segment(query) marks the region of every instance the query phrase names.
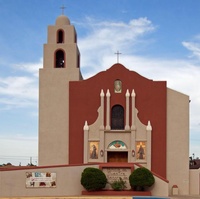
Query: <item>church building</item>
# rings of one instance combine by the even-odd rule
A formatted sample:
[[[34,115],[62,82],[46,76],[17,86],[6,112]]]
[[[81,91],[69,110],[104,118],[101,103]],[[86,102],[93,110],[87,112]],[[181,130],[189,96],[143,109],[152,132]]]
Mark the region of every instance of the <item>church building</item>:
[[[172,186],[175,184],[183,188],[183,192],[189,189],[189,167],[188,163],[189,153],[189,97],[186,95],[168,88],[166,81],[156,81],[146,78],[118,63],[88,79],[83,80],[80,69],[80,53],[77,44],[77,36],[74,26],[70,24],[70,20],[66,16],[62,15],[57,18],[55,25],[48,27],[48,40],[44,47],[44,67],[40,69],[39,78],[39,166],[70,164],[69,165],[79,164],[96,163],[124,162],[140,164],[163,178],[167,179]]]
[[[151,191],[155,195],[162,195],[167,196],[173,194],[173,188],[179,189],[176,194],[185,195],[192,194],[199,194],[199,183],[191,188],[191,184],[198,181],[200,173],[190,173],[189,166],[189,96],[167,87],[167,81],[155,81],[130,70],[122,64],[114,63],[105,70],[87,79],[82,79],[80,53],[78,47],[76,30],[66,15],[61,15],[56,20],[55,24],[48,26],[47,37],[47,42],[44,46],[44,60],[43,67],[39,71],[39,152],[38,167],[34,168],[0,172],[0,180],[10,182],[2,186],[0,196],[37,196],[80,195],[83,188],[80,184],[80,177],[83,169],[89,166],[98,168],[111,166],[116,168],[122,165],[127,165],[135,168],[143,166],[149,169],[157,180]],[[41,188],[45,183],[39,185],[40,189],[34,189],[35,184],[30,181],[26,181],[26,188],[23,183],[24,175],[28,179],[34,175],[38,178],[39,172],[49,174],[45,177],[54,176],[53,188]],[[12,192],[10,192],[9,184],[12,185]],[[12,177],[14,171],[16,178]]]

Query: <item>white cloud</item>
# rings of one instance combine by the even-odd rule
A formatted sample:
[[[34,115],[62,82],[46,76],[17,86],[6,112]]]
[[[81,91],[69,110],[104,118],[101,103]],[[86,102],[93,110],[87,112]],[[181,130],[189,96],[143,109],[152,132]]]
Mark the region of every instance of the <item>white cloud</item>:
[[[98,66],[102,64],[102,59],[106,59],[107,56],[114,54],[118,49],[124,52],[129,53],[133,52],[134,46],[138,44],[143,42],[142,36],[155,30],[155,28],[151,22],[146,18],[134,19],[127,23],[123,22],[109,22],[107,21],[103,22],[99,22],[93,19],[89,18],[83,25],[88,28],[89,32],[86,37],[80,38],[78,43],[81,53],[81,63],[82,69],[86,71],[90,71],[94,72],[94,69],[99,69],[99,70],[103,69]]]
[[[43,66],[43,58],[40,58],[39,62],[29,63],[22,63],[24,62],[20,63],[14,64],[13,65],[16,70],[19,70],[27,72],[34,76],[38,77],[39,75],[39,68],[42,68]]]
[[[200,60],[200,35],[196,35],[196,37],[195,35],[191,41],[184,41],[183,40],[182,45],[191,52],[191,57],[194,57]]]
[[[191,54],[199,59],[200,59],[200,43],[188,42],[182,42],[183,46],[185,47],[193,53]]]
[[[22,76],[21,75],[17,76],[14,76],[0,77],[0,96],[1,96],[0,100],[0,104],[2,104],[5,106],[0,110],[5,109],[9,109],[15,107],[34,106],[32,105],[37,106],[38,102],[38,78],[39,68],[42,68],[42,59],[37,63],[23,63],[13,64],[15,70],[27,73]]]
[[[11,77],[0,77],[0,93],[1,97],[0,99],[0,103],[7,105],[21,106],[32,105],[36,103],[38,98],[38,91],[37,84],[35,78],[28,77],[24,76],[20,77],[15,77],[9,76]]]

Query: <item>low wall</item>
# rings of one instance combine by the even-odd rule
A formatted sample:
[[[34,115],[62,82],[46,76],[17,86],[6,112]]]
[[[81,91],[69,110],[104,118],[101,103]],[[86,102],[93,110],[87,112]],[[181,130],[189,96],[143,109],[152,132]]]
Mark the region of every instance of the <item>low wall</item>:
[[[190,169],[190,190],[189,190],[191,195],[199,195],[200,193],[200,169]]]
[[[86,165],[65,165],[57,166],[41,167],[17,168],[10,169],[0,170],[0,197],[20,197],[27,196],[25,197],[38,196],[52,196],[50,197],[57,196],[55,197],[64,196],[73,196],[82,195],[82,192],[84,189],[80,183],[82,171],[87,167],[93,167],[98,168],[103,166],[101,165],[92,165],[88,164]],[[147,191],[150,191],[152,195],[157,196],[169,196],[168,189],[168,182],[154,174],[155,180],[155,184]],[[138,167],[135,163],[134,167],[136,168]],[[45,176],[42,175],[45,174]]]
[[[154,196],[165,196],[163,197],[169,196],[169,182],[165,179],[163,179],[163,178],[159,176],[154,173],[151,173],[154,175],[155,181],[154,185],[149,188],[148,191],[151,191],[151,194]],[[141,166],[136,164],[135,163],[135,168],[139,168]]]
[[[155,181],[154,185],[148,190],[151,191],[152,195],[157,196],[169,196],[169,183],[165,181],[161,178],[158,177],[154,175]]]
[[[31,169],[20,169],[14,170],[0,171],[0,197],[4,197],[35,196],[64,196],[81,195],[81,193],[83,189],[82,185],[80,184],[81,174],[84,169],[85,168],[91,166],[89,165],[86,165],[82,166],[65,166],[43,167],[39,167]],[[26,185],[26,174],[27,172],[31,172],[52,173],[56,173],[56,187],[46,188],[48,187],[31,188],[27,188]],[[98,168],[98,165],[93,165],[90,167],[94,167]]]

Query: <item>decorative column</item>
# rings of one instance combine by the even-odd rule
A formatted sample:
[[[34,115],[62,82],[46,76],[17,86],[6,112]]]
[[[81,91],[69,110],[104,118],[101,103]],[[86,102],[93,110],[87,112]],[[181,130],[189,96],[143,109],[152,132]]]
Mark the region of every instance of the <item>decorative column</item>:
[[[104,135],[105,137],[104,132],[104,97],[105,95],[103,89],[102,89],[100,94],[101,102],[100,117],[101,124],[100,127],[100,132],[99,136],[100,140],[99,147],[99,158],[100,162],[104,162],[104,156],[105,158],[104,153],[105,153],[104,144],[105,140],[104,142]]]
[[[85,124],[83,128],[84,132],[84,163],[88,163],[88,150],[89,152],[88,148],[89,142],[88,144],[89,134],[89,127],[87,121],[85,121]]]
[[[100,117],[101,125],[100,126],[100,130],[104,130],[104,97],[105,95],[103,89],[102,89],[100,94],[101,102]]]
[[[147,150],[147,158],[146,156],[147,160],[147,167],[150,171],[151,169],[151,142],[152,128],[150,121],[149,120],[146,128],[147,136],[147,146],[146,144]]]
[[[134,89],[133,89],[131,94],[132,102],[132,123],[131,130],[135,130],[136,129],[135,122],[135,99],[136,95]]]
[[[99,161],[101,162],[105,162],[105,135],[104,131],[101,131],[99,135],[100,140],[99,149]]]
[[[126,93],[125,97],[126,95],[126,121],[125,130],[130,130],[129,119],[130,116],[129,112],[129,108],[130,104],[129,106],[129,100],[130,94],[128,89],[127,89]]]
[[[135,97],[136,95],[133,88],[131,95],[132,105],[131,110],[132,114],[131,112],[132,116],[131,127],[131,139],[130,137],[131,143],[131,162],[135,162],[136,160],[136,130],[135,115]]]
[[[108,88],[106,95],[107,106],[106,109],[106,130],[110,130],[110,96],[111,96]]]

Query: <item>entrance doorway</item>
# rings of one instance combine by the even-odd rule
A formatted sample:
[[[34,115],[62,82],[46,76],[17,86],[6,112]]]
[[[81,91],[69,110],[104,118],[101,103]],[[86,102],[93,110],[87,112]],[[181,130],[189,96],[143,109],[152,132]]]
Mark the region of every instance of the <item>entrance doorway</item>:
[[[128,152],[107,152],[107,162],[128,162]]]

